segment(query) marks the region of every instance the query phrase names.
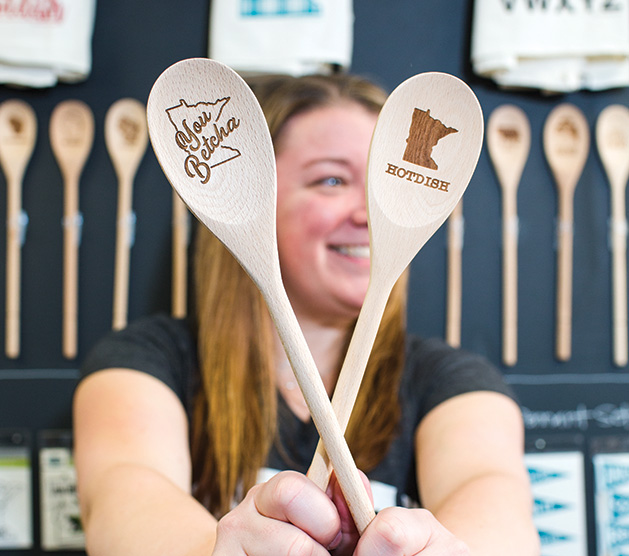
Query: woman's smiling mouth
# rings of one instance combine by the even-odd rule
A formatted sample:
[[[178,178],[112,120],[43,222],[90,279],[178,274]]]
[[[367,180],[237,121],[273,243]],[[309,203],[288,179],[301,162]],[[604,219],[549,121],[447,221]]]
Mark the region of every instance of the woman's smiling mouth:
[[[370,255],[370,249],[369,245],[338,245],[334,246],[329,247],[339,254],[354,258],[358,258],[369,259]]]

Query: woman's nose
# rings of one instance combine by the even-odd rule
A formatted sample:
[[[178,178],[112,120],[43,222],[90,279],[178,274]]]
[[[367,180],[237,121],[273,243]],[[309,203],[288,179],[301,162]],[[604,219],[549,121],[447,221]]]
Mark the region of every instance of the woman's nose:
[[[352,221],[355,225],[367,225],[368,220],[367,215],[366,196],[366,192],[363,181],[362,187],[357,187],[354,206],[351,217]]]

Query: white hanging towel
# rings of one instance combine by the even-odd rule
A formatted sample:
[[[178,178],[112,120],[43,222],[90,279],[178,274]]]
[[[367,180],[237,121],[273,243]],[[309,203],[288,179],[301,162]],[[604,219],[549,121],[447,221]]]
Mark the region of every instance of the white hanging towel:
[[[242,73],[287,73],[293,75],[312,73],[328,73],[333,66],[349,67],[351,61],[353,34],[353,10],[351,0],[213,0],[210,15],[209,57],[221,62]]]
[[[493,79],[499,86],[534,88],[553,93],[569,92],[581,89],[599,90],[629,85],[629,0],[475,0],[471,47],[471,57],[474,70],[479,75]]]
[[[7,83],[29,87],[53,87],[58,81],[75,82],[85,79],[91,71],[91,46],[94,23],[96,0],[0,0],[0,83]]]

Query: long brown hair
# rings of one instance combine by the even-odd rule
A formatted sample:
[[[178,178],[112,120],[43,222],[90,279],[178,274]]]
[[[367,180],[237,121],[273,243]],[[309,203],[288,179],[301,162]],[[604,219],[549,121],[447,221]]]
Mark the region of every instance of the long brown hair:
[[[273,325],[261,294],[233,257],[211,233],[199,226],[194,251],[194,279],[196,328],[202,386],[195,400],[191,429],[194,494],[217,518],[229,511],[233,502],[255,484],[258,470],[263,467],[276,434],[277,402],[274,375]],[[398,392],[399,378],[403,368],[407,279],[406,272],[393,289],[373,349],[346,436],[358,466],[366,471],[379,462],[394,434],[399,420]],[[330,76],[309,76],[297,78],[281,76],[259,78],[250,82],[266,116],[273,141],[277,141],[284,125],[292,116],[305,111],[345,101],[356,102],[376,114],[387,97],[383,90],[367,80],[346,74]],[[347,336],[347,344],[352,334],[350,329]]]

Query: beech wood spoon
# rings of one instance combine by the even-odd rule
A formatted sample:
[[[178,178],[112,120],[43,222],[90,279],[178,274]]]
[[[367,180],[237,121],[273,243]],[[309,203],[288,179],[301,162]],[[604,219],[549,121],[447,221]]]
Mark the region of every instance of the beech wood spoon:
[[[226,246],[257,285],[265,299],[315,424],[329,452],[341,486],[359,531],[363,532],[375,514],[333,411],[324,386],[282,283],[276,237],[276,203],[277,189],[274,150],[266,121],[257,100],[248,86],[233,70],[215,61],[200,58],[180,61],[164,71],[155,83],[149,96],[147,111],[150,138],[157,158],[171,184],[195,216]]]
[[[556,181],[558,193],[557,244],[557,258],[556,341],[556,357],[561,361],[567,361],[571,358],[572,337],[572,283],[573,261],[573,215],[574,193],[585,163],[589,149],[590,140],[588,123],[581,110],[573,104],[563,103],[554,108],[547,117],[543,132],[543,141],[546,158]]]
[[[457,206],[476,167],[483,140],[483,115],[476,96],[466,84],[457,78],[444,73],[423,73],[407,79],[390,94],[378,118],[370,147],[367,177],[367,203],[370,232],[371,261],[369,286],[333,396],[333,406],[342,429],[346,428],[390,291],[399,277],[417,253]],[[309,471],[309,477],[321,487],[327,484],[329,473],[324,446],[320,443]]]
[[[81,226],[81,214],[79,210],[79,182],[85,163],[93,145],[94,131],[94,119],[92,111],[84,102],[77,100],[67,100],[58,104],[52,112],[49,129],[51,146],[63,177],[64,185],[64,206],[63,229],[64,244],[62,352],[65,357],[71,359],[77,356],[78,304],[78,255]]]
[[[503,105],[496,108],[489,117],[487,129],[487,146],[502,192],[502,214],[503,288],[502,292],[503,302],[502,310],[503,322],[503,344],[502,357],[504,365],[513,366],[517,362],[518,344],[517,338],[518,330],[518,257],[517,253],[518,233],[517,192],[523,170],[530,151],[531,134],[529,120],[522,109],[514,105]]]
[[[610,237],[612,256],[613,333],[613,361],[618,366],[626,366],[628,361],[627,287],[627,226],[625,193],[629,172],[629,109],[623,105],[610,105],[601,112],[597,120],[595,133],[598,151],[609,181],[611,202]]]
[[[148,138],[145,107],[138,99],[124,98],[113,103],[107,112],[105,120],[105,137],[106,145],[118,178],[118,196],[113,311],[113,329],[120,329],[127,325],[130,255],[134,225],[134,214],[132,209],[133,183],[137,169],[146,150]]]
[[[6,296],[6,313],[5,352],[7,357],[13,359],[19,357],[20,351],[21,291],[21,249],[26,223],[26,215],[22,209],[22,183],[25,171],[34,149],[37,133],[37,122],[35,113],[29,104],[21,100],[11,99],[0,104],[0,164],[3,169],[7,184]]]

